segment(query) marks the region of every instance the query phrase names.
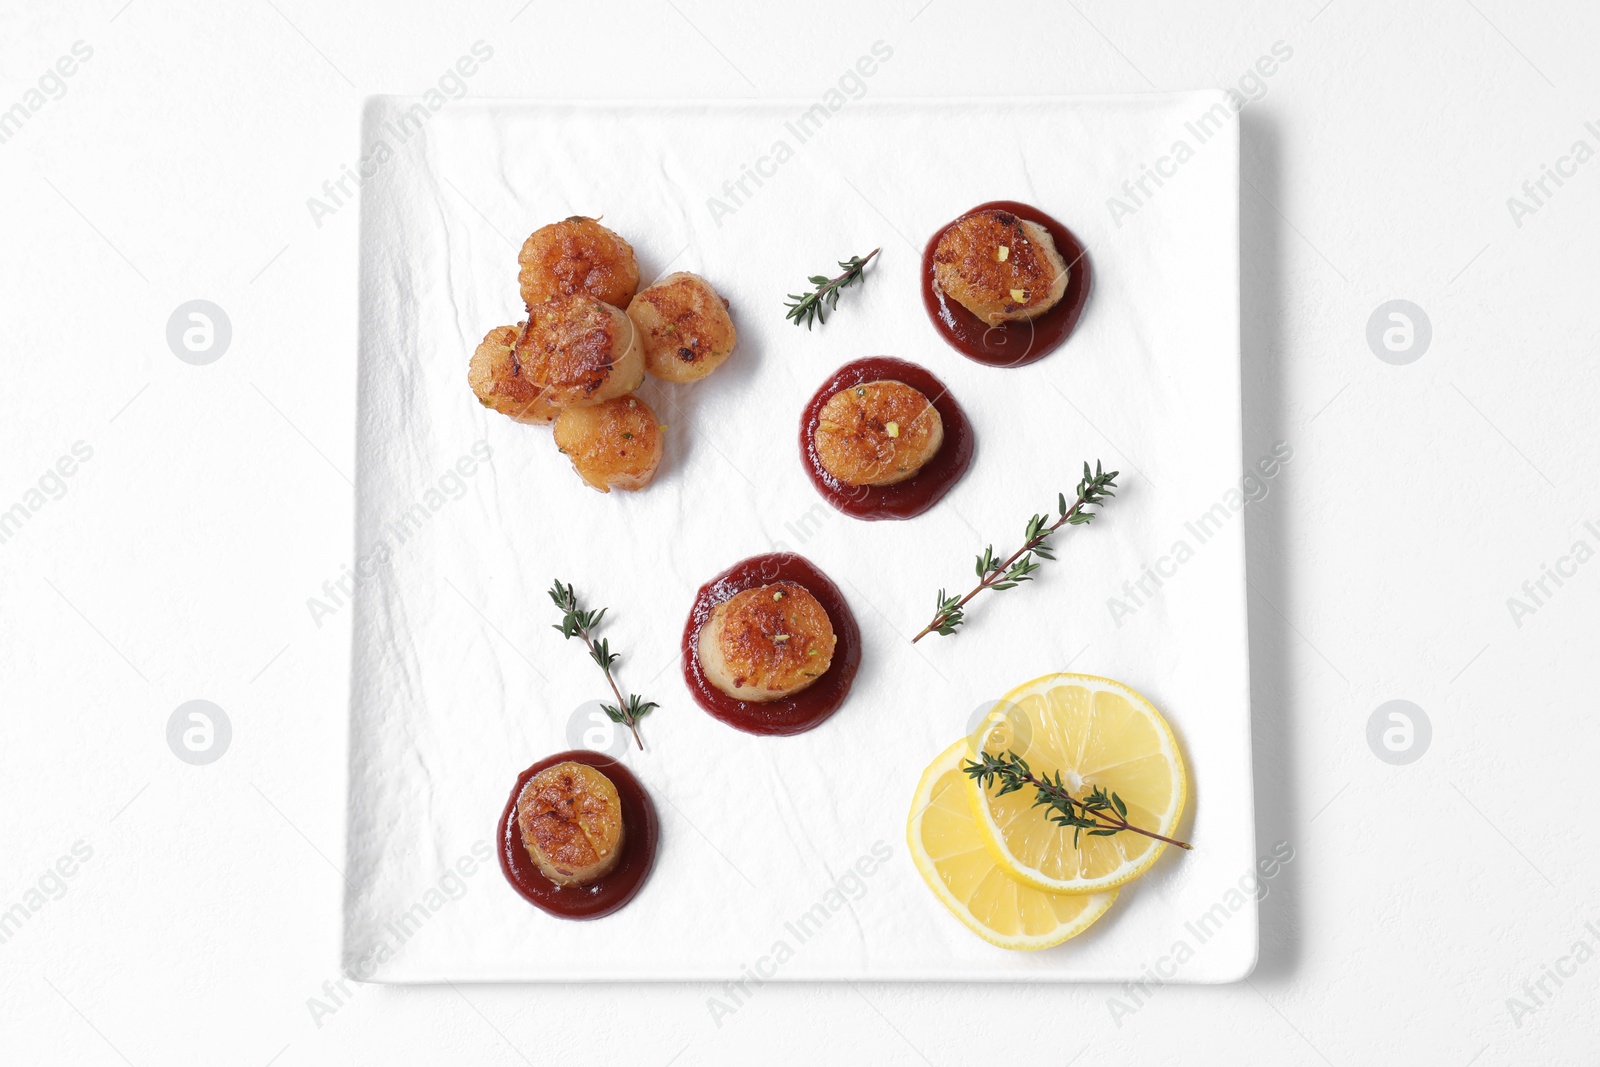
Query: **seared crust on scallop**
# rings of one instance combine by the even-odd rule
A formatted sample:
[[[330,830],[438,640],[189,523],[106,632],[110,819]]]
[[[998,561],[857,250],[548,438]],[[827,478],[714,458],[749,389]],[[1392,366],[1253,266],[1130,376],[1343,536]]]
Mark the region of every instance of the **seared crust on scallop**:
[[[563,408],[593,404],[634,391],[644,380],[643,358],[636,330],[623,312],[594,298],[579,295],[550,301],[533,307],[510,352],[505,376],[497,382],[499,394],[513,397],[525,407],[524,421],[550,422]]]
[[[936,286],[989,325],[1036,318],[1058,303],[1066,291],[1069,269],[1046,228],[1000,209],[986,209],[963,217],[949,226],[939,239],[933,257]]]
[[[653,479],[662,457],[661,427],[654,412],[642,399],[632,395],[610,399],[594,405],[564,409],[555,420],[553,433],[556,444],[571,461],[576,472],[589,485],[603,493],[615,488],[632,491],[642,489]]]
[[[624,836],[621,802],[615,786],[598,768],[570,761],[553,765],[530,778],[516,801],[517,823],[525,849],[544,875],[560,885],[579,885],[597,880],[615,868],[620,860]]]
[[[705,279],[689,272],[675,272],[636,294],[628,308],[628,314],[640,331],[648,372],[664,380],[682,384],[704,378],[724,362],[735,348],[737,334],[725,302]]]
[[[624,309],[638,288],[639,276],[635,253],[626,240],[594,219],[579,215],[534,230],[524,243],[518,257],[521,294],[527,307],[560,297],[583,294]]]
[[[490,330],[473,354],[469,363],[469,384],[482,405],[521,422],[543,424],[554,418],[555,410],[543,402],[544,389],[526,375],[512,349],[521,332],[521,325],[496,327]]]
[[[853,486],[887,486],[913,477],[938,451],[944,440],[943,419],[924,393],[900,381],[878,380],[847,387],[832,395],[820,409],[814,440],[817,457],[824,469],[842,484]]]
[[[803,585],[786,581],[746,590],[717,605],[701,628],[697,650],[702,670],[712,686],[735,699],[754,702],[772,701],[797,693],[814,683],[830,666],[837,640],[826,610]]]

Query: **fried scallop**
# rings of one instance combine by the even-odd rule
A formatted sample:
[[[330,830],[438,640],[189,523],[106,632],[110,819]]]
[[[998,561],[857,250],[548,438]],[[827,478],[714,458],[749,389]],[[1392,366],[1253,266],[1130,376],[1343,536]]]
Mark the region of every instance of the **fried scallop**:
[[[516,821],[527,853],[545,876],[559,885],[580,885],[594,882],[614,870],[621,857],[625,831],[620,797],[614,784],[600,770],[585,764],[570,761],[559,763],[535,774],[524,786],[516,801]]]
[[[643,358],[637,331],[623,312],[591,297],[575,296],[547,302],[529,310],[529,318],[520,328],[502,327],[491,332],[472,358],[468,378],[481,403],[522,422],[549,423],[564,408],[598,403],[634,391],[644,380]]]
[[[943,419],[925,394],[901,381],[875,380],[848,387],[833,394],[821,407],[814,436],[815,452],[822,467],[839,482],[851,486],[887,486],[910,479],[937,453],[944,440]]]
[[[640,282],[635,252],[626,240],[594,219],[582,216],[573,216],[533,231],[519,252],[519,282],[523,301],[529,308],[553,299],[578,294],[587,295],[619,308],[626,308]]]
[[[546,423],[551,416],[544,414],[538,403],[542,390],[522,374],[512,350],[522,329],[518,326],[499,326],[490,330],[473,354],[469,363],[469,384],[482,405],[521,422]]]
[[[614,488],[633,491],[643,489],[651,482],[662,458],[662,432],[656,414],[641,398],[630,396],[612,398],[595,405],[567,408],[554,421],[553,433],[556,444],[571,461],[576,472],[587,484],[604,493]]]
[[[940,289],[990,326],[1036,318],[1058,303],[1066,292],[1069,270],[1047,229],[1001,209],[985,209],[966,216],[951,224],[940,237],[933,255],[935,282]]]
[[[735,347],[737,336],[726,302],[704,278],[689,272],[675,272],[639,292],[628,306],[628,314],[641,333],[647,370],[658,378],[675,383],[687,383],[706,377],[726,360]]]
[[[743,591],[715,606],[700,631],[697,652],[706,679],[721,692],[741,701],[769,702],[793,695],[811,685],[829,669],[837,640],[827,611],[811,592],[797,582],[782,581]]]

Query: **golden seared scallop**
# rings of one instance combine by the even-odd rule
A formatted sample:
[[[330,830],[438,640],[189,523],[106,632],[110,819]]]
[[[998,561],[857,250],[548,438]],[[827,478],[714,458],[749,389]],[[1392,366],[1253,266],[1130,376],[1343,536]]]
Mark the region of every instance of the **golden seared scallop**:
[[[517,823],[526,851],[546,877],[560,885],[577,885],[592,882],[611,872],[620,860],[625,833],[620,797],[613,783],[599,769],[572,761],[559,763],[535,774],[525,785],[516,802]]]
[[[581,216],[573,216],[533,231],[518,254],[520,293],[527,307],[560,297],[582,293],[620,308],[626,308],[638,287],[639,275],[635,253],[627,241],[594,219]]]
[[[550,422],[563,408],[593,404],[634,391],[644,378],[643,357],[637,331],[623,311],[593,298],[581,295],[552,300],[529,309],[529,317],[515,339],[507,358],[495,365],[502,373],[494,379],[495,396],[508,396],[521,404],[521,421]]]
[[[785,581],[746,590],[717,605],[701,629],[696,651],[706,679],[723,693],[740,700],[765,703],[795,694],[814,683],[830,666],[836,642],[833,626],[825,609],[804,585]]]
[[[1004,210],[986,209],[958,219],[941,236],[933,254],[935,279],[939,288],[990,326],[1039,317],[1062,299],[1070,272],[1047,229]]]
[[[482,405],[521,422],[548,423],[555,413],[541,402],[544,390],[525,375],[513,351],[514,346],[521,332],[521,326],[502,326],[490,330],[469,361],[469,384]]]
[[[914,476],[938,451],[944,440],[943,419],[924,393],[899,381],[878,380],[847,387],[832,395],[820,410],[814,438],[817,457],[824,469],[842,484],[854,486],[887,486]]]
[[[685,383],[706,377],[726,360],[736,345],[736,331],[725,302],[705,279],[688,272],[675,272],[636,294],[628,308],[628,314],[641,332],[647,371],[668,382]]]
[[[630,396],[611,398],[598,404],[564,409],[554,421],[553,433],[556,444],[571,461],[576,472],[586,483],[604,493],[612,489],[641,490],[651,482],[662,458],[662,440],[661,427],[654,412],[641,398]]]
[[[565,407],[595,403],[634,391],[644,378],[643,357],[637,331],[625,314],[612,306],[584,295],[547,302],[530,311],[528,320],[516,327],[497,327],[488,333],[469,362],[469,383],[481,404],[524,423],[549,423]]]

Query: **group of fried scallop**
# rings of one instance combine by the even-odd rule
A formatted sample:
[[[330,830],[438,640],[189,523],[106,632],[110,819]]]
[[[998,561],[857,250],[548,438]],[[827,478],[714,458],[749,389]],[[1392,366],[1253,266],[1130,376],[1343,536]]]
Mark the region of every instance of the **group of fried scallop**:
[[[469,360],[469,383],[481,404],[523,423],[553,424],[553,439],[585,483],[602,492],[644,489],[654,477],[663,455],[662,425],[647,403],[635,394],[648,373],[667,382],[688,383],[708,376],[733,353],[737,334],[725,301],[704,278],[684,271],[670,274],[640,291],[637,259],[629,242],[594,219],[575,215],[532,232],[519,253],[519,284],[528,317],[519,324],[492,328]]]
[[[534,233],[521,255],[529,323],[492,332],[473,359],[472,386],[483,404],[529,422],[555,418],[556,439],[587,482],[598,487],[642,488],[654,470],[660,447],[654,415],[632,393],[645,369],[671,381],[690,381],[713,371],[732,352],[734,332],[721,299],[697,276],[678,273],[632,296],[638,274],[626,242],[590,219],[574,218]],[[843,705],[861,662],[860,630],[839,588],[809,561],[790,552],[746,558],[699,588],[682,636],[682,670],[689,690],[704,710],[729,725],[754,734],[796,734],[815,728]],[[971,423],[943,383],[915,363],[875,356],[847,364],[833,373],[802,409],[800,450],[815,487],[840,512],[865,520],[913,518],[935,505],[969,469],[975,445]],[[992,366],[1021,366],[1047,355],[1070,335],[1088,297],[1090,268],[1081,245],[1065,226],[1027,205],[1007,201],[982,204],[933,234],[924,253],[921,284],[925,306],[939,334],[965,356]],[[619,909],[639,890],[653,860],[658,825],[650,798],[626,767],[602,754],[581,750],[550,756],[522,774],[500,821],[501,865],[513,885],[532,904],[563,918],[595,918]]]

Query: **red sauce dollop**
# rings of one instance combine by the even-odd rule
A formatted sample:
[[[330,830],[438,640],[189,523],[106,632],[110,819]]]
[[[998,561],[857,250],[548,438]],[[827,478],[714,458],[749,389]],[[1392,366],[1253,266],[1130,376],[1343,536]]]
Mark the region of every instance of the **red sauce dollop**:
[[[941,237],[956,220],[937,231],[928,242],[923,255],[921,285],[925,308],[939,333],[953,348],[975,361],[997,367],[1018,367],[1037,361],[1061,345],[1076,327],[1091,289],[1091,266],[1083,245],[1065,225],[1028,204],[1005,200],[983,203],[960,217],[986,210],[1003,210],[1046,228],[1069,269],[1068,285],[1062,299],[1051,309],[1033,320],[990,326],[953,299],[949,299],[935,284],[933,255]]]
[[[499,823],[500,865],[505,877],[523,898],[542,910],[561,918],[583,920],[601,918],[625,906],[640,890],[654,863],[658,835],[658,820],[654,805],[644,788],[625,766],[601,753],[581,749],[551,755],[529,767],[518,778]],[[516,819],[516,803],[526,783],[541,770],[568,761],[592,766],[607,777],[617,790],[623,813],[624,833],[621,859],[612,871],[592,884],[560,886],[544,875],[526,851]]]
[[[807,559],[791,553],[772,553],[751,557],[731,567],[700,588],[685,627],[682,642],[682,670],[690,692],[705,711],[726,724],[749,733],[764,735],[793,735],[813,729],[833,714],[845,701],[861,661],[861,637],[856,620],[838,587]],[[770,702],[741,701],[729,696],[710,683],[701,667],[697,651],[699,633],[715,606],[748,589],[780,581],[793,581],[805,587],[826,610],[836,637],[835,651],[828,670],[807,688],[791,696]]]
[[[801,450],[811,481],[829,504],[846,515],[864,520],[905,519],[920,515],[936,504],[966,472],[973,458],[975,439],[971,423],[947,387],[931,373],[912,363],[887,357],[870,357],[844,365],[820,387],[803,409],[800,431]],[[897,380],[922,392],[937,410],[943,423],[944,439],[937,453],[911,478],[890,486],[853,486],[842,483],[825,469],[816,451],[815,437],[821,409],[834,394],[853,385],[880,380]]]

